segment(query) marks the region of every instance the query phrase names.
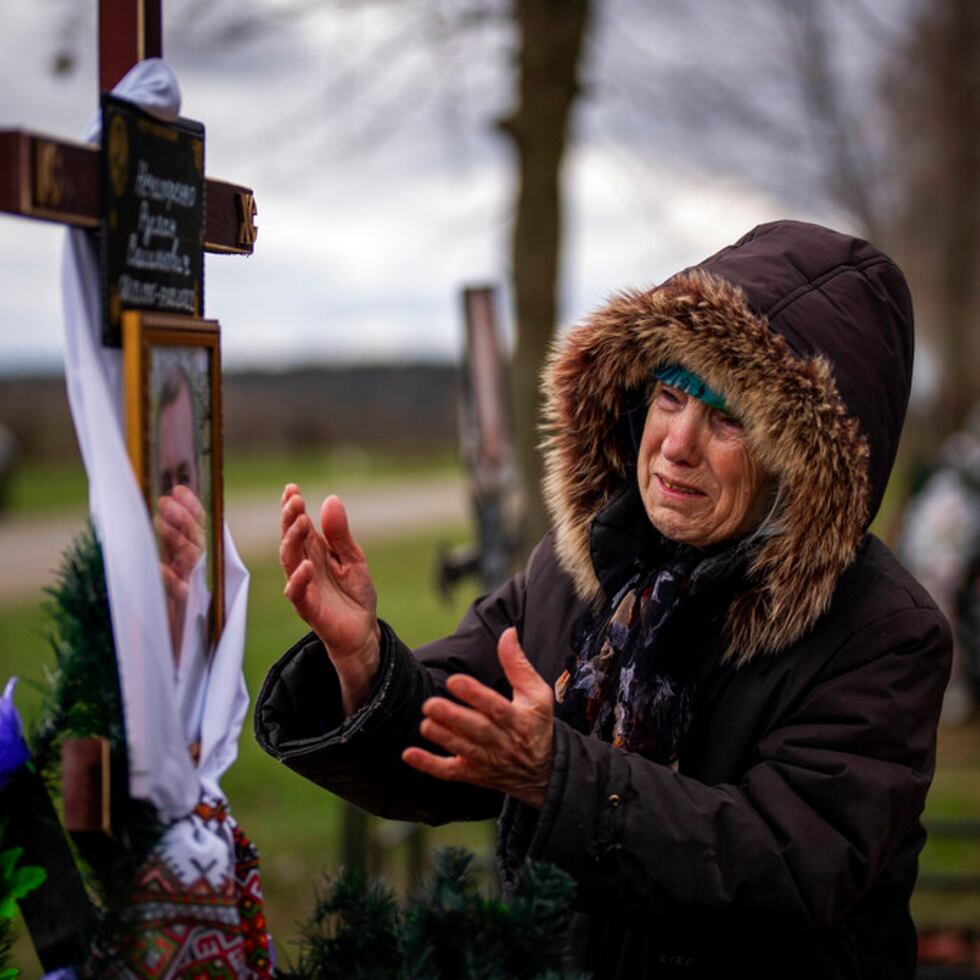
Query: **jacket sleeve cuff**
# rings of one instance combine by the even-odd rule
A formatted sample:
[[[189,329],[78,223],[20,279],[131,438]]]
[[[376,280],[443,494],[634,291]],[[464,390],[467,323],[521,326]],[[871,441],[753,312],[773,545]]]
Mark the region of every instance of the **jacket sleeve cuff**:
[[[373,739],[372,752],[384,752],[387,742],[400,749],[402,742],[397,735],[404,730],[400,722],[413,725],[417,719],[418,702],[416,698],[423,683],[422,673],[410,653],[386,623],[381,622],[380,662],[369,697],[351,717],[344,718],[337,675],[321,642],[311,633],[294,645],[270,670],[257,700],[255,712],[255,734],[260,746],[276,758],[299,771],[305,771],[304,761],[318,759],[328,750],[335,776],[342,772],[347,763],[363,765],[360,744]]]

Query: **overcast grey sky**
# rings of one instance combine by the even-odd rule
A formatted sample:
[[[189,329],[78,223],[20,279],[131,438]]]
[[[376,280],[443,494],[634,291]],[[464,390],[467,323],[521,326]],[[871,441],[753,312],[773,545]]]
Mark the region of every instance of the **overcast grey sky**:
[[[206,172],[255,188],[260,234],[253,258],[206,257],[206,314],[221,320],[224,364],[234,367],[456,356],[459,348],[459,287],[469,282],[505,282],[508,262],[511,165],[509,149],[492,125],[511,102],[510,71],[514,40],[504,19],[464,33],[447,26],[454,6],[422,0],[385,4],[339,3],[284,23],[273,21],[233,43],[221,40],[224,25],[244,5],[165,0],[165,56],[181,81],[184,114],[206,123]],[[676,153],[662,153],[644,136],[644,89],[624,92],[645,58],[683,56],[667,31],[639,35],[624,49],[632,25],[623,12],[629,0],[607,0],[593,32],[587,70],[588,86],[565,176],[569,207],[562,303],[562,322],[572,322],[623,286],[649,284],[721,247],[760,221],[788,215],[824,219]],[[79,137],[96,107],[95,0],[0,0],[0,126],[23,125],[64,136]],[[61,229],[5,216],[0,219],[0,365],[5,371],[59,365],[62,351],[59,274]],[[50,64],[67,43],[78,59],[71,75],[55,77]]]

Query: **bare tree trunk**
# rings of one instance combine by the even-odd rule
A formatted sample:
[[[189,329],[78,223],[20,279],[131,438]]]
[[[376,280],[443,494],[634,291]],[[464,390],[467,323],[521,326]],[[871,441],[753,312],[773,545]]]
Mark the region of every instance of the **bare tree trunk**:
[[[976,368],[980,361],[980,346],[975,339],[980,327],[980,305],[975,281],[980,268],[980,94],[980,8],[974,0],[950,0],[945,4],[940,26],[945,54],[937,68],[938,154],[941,174],[945,177],[933,191],[945,198],[946,221],[942,230],[942,266],[938,284],[941,291],[939,310],[944,339],[942,358],[944,429],[951,430],[961,424],[970,406],[980,393]]]
[[[854,138],[855,124],[847,111],[847,101],[841,90],[843,82],[833,60],[834,54],[827,3],[809,0],[804,4],[779,7],[799,39],[798,77],[801,102],[809,120],[812,137],[826,158],[825,179],[830,198],[839,202],[860,222],[864,234],[876,242],[881,238],[880,218],[876,206],[873,165],[865,156],[863,142]]]
[[[897,147],[896,160],[903,186],[902,234],[903,250],[915,296],[919,325],[938,361],[941,391],[929,411],[930,454],[940,439],[961,424],[970,406],[980,397],[980,291],[976,285],[980,267],[980,77],[980,6],[973,0],[932,0],[917,17],[897,83],[892,90],[891,106],[902,143]]]
[[[579,91],[577,75],[589,6],[588,0],[515,0],[521,40],[519,59],[519,104],[513,116],[501,125],[512,136],[517,151],[519,176],[512,247],[512,269],[517,339],[512,375],[517,460],[525,494],[525,551],[548,527],[541,492],[541,460],[537,447],[540,416],[540,369],[556,325],[562,225],[561,188],[561,166],[567,142],[569,116]]]

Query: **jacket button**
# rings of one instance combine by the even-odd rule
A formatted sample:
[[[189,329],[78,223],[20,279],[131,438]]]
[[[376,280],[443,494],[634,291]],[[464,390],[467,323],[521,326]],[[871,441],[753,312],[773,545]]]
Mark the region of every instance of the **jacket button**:
[[[614,808],[618,807],[622,801],[620,795],[613,793],[608,798],[608,803]]]

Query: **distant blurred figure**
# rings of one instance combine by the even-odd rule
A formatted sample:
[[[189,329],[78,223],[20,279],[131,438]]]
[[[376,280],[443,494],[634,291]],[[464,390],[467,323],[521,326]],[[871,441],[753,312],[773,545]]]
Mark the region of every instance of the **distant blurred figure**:
[[[944,698],[942,720],[953,725],[963,723],[975,712],[980,701],[980,406],[980,402],[971,410],[964,428],[949,437],[939,451],[936,470],[907,506],[897,551],[905,564],[928,590],[952,624],[954,635],[954,657],[951,677]]]

